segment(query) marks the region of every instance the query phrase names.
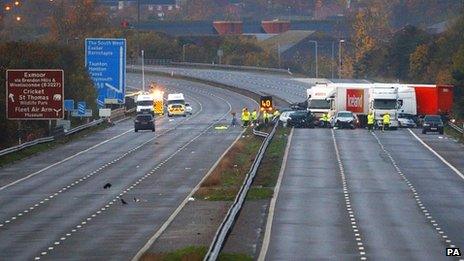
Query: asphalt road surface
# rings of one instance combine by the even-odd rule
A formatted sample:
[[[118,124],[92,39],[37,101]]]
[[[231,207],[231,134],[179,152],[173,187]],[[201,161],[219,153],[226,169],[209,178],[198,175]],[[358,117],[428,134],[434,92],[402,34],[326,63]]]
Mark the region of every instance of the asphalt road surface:
[[[133,132],[133,122],[129,120],[52,150],[29,158],[0,169],[0,260],[58,260],[127,260],[133,257],[137,252],[160,227],[199,182],[213,164],[241,132],[241,128],[218,131],[214,129],[214,124],[229,125],[231,110],[240,111],[243,106],[257,106],[254,102],[243,96],[224,90],[178,80],[147,77],[147,83],[153,80],[161,81],[172,91],[182,91],[193,108],[193,116],[169,119],[165,117],[157,118],[155,134],[149,131]],[[136,86],[141,76],[129,74],[128,79]],[[111,188],[103,189],[105,183],[111,183]],[[122,204],[121,198],[125,200],[126,204]]]
[[[447,137],[434,134],[422,135],[419,130],[403,130],[372,134],[362,130],[326,130],[317,129],[313,130],[295,130],[275,209],[267,255],[267,260],[306,260],[310,259],[353,260],[449,260],[454,258],[445,257],[445,248],[450,247],[464,247],[464,186],[464,147]],[[305,99],[305,90],[316,82],[326,79],[294,79],[284,76],[243,72],[227,72],[218,70],[155,68],[149,70],[166,71],[224,83],[276,96],[291,102],[299,102]],[[417,138],[422,140],[448,162],[450,167],[428,149]]]
[[[402,130],[371,134],[364,130],[295,129],[275,209],[266,260],[317,260],[321,259],[340,260],[454,260],[445,256],[445,248],[456,246],[462,248],[464,241],[464,187],[464,180],[428,150],[407,130]],[[442,151],[445,147],[454,148],[458,145],[450,139],[438,138],[438,136],[424,135],[425,140],[440,140]]]
[[[156,71],[172,73],[179,75],[183,75],[222,83],[254,91],[266,95],[273,95],[281,98],[291,103],[304,101],[306,97],[306,89],[310,88],[311,84],[316,82],[316,79],[309,79],[305,82],[298,81],[294,79],[284,75],[263,74],[250,72],[226,71],[217,70],[199,69],[164,67],[145,67],[147,71]],[[140,66],[136,66],[133,68],[140,68]],[[321,81],[326,81],[325,79],[321,79]]]
[[[451,260],[444,255],[446,247],[464,247],[464,186],[464,147],[447,137],[434,134],[422,135],[419,130],[400,130],[372,135],[363,130],[326,130],[295,130],[275,209],[275,213],[269,245],[267,260],[306,260],[310,259],[355,260],[363,259],[386,260]],[[227,72],[215,70],[175,69],[162,70],[225,83],[277,96],[291,102],[299,102],[305,98],[305,90],[316,82],[325,79],[292,79],[284,76],[243,72]],[[447,165],[421,143],[412,133],[442,156],[451,166]]]

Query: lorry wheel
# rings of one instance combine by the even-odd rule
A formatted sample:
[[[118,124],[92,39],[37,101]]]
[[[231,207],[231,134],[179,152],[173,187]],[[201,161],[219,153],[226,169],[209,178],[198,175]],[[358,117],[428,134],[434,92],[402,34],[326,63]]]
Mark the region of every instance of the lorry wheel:
[[[154,129],[153,127],[152,132],[155,132],[155,128]]]
[[[138,132],[138,129],[135,129],[135,132]]]
[[[422,134],[426,134],[427,132],[424,130],[422,130]]]
[[[440,133],[439,134],[443,135],[444,133],[444,131],[442,130],[438,132]]]

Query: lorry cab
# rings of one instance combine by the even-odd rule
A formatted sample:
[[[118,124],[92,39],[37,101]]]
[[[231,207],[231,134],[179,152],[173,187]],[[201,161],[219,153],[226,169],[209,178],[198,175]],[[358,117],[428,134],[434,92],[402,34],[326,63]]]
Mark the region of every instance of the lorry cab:
[[[307,90],[308,109],[312,112],[316,119],[318,119],[325,113],[329,113],[331,106],[332,101],[335,96],[335,89],[333,86],[325,84],[319,84]]]
[[[154,114],[154,110],[153,106],[154,100],[153,96],[147,93],[145,94],[141,94],[137,96],[136,101],[136,110],[137,114]]]
[[[390,127],[394,129],[398,128],[399,124],[398,123],[398,92],[399,84],[373,84],[369,94],[369,106],[370,110],[374,112],[375,120],[378,126],[383,126],[383,115],[387,113],[390,115]]]
[[[417,115],[417,108],[416,97],[414,88],[412,88],[406,85],[400,85],[398,89],[398,113],[402,114],[413,115]]]
[[[185,99],[183,93],[174,93],[172,94],[168,94],[167,103],[167,107],[168,117],[177,116],[184,116],[185,118],[186,114]]]

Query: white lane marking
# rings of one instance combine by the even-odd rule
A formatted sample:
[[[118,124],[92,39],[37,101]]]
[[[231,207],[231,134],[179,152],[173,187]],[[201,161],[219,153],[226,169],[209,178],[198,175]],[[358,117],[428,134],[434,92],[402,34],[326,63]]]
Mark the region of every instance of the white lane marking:
[[[288,138],[287,143],[284,154],[281,167],[279,173],[278,179],[274,189],[274,194],[271,200],[268,213],[266,225],[265,232],[261,249],[258,258],[259,261],[264,261],[268,250],[272,230],[272,226],[274,215],[276,203],[278,198],[283,177],[286,167],[289,151],[292,141],[294,130],[293,127]]]
[[[407,130],[425,147],[430,151],[437,157],[452,170],[459,176],[464,180],[464,174],[462,173],[455,167],[440,155],[433,149],[428,145],[421,139],[412,131],[409,129]]]
[[[156,240],[167,228],[172,222],[175,218],[185,206],[189,200],[193,195],[199,188],[201,184],[211,173],[225,155],[232,147],[243,134],[245,130],[244,129],[236,139],[227,149],[210,169],[206,175],[202,179],[177,208],[156,232],[140,250],[136,254],[132,259],[132,261],[138,261],[140,258],[150,247]],[[224,99],[215,95],[212,95],[226,102],[229,106],[229,112],[233,109],[230,103]],[[243,96],[257,104],[257,102],[246,96],[242,95]],[[221,119],[225,117],[226,116],[222,116]]]
[[[342,180],[343,192],[346,199],[346,202],[345,202],[349,215],[355,215],[350,213],[350,212],[352,208],[350,201],[350,195],[344,168],[343,162],[342,162],[335,135],[335,130],[331,129],[332,136],[337,162],[338,162],[339,172],[340,175]],[[360,246],[364,245],[361,237],[361,233],[359,232],[359,228],[358,226],[355,218],[350,218],[352,230],[353,230],[353,234],[358,244],[358,246]],[[367,260],[367,258],[365,250],[362,250],[358,249],[359,254],[361,260]]]
[[[413,195],[414,193],[414,199],[418,208],[422,209],[422,212],[427,220],[429,220],[429,221],[432,226],[432,228],[436,228],[440,226],[438,224],[436,221],[429,212],[421,201],[420,198],[419,193],[417,193],[417,191],[410,189],[412,193]],[[371,133],[377,141],[380,147],[385,154],[389,158],[398,174],[399,174],[404,181],[409,184],[409,181],[405,175],[400,169],[396,161],[391,154],[384,146],[381,142],[377,135],[373,132],[371,132]],[[440,231],[436,230],[438,234],[438,235],[442,235],[442,238],[445,239],[449,237],[443,234],[445,234],[441,228],[440,227]],[[445,240],[445,242],[449,245],[451,245],[452,241],[450,240]],[[410,188],[412,187],[410,184]],[[410,129],[407,130],[411,131]]]
[[[125,153],[121,156],[114,160],[112,161],[119,161],[124,158],[131,153],[136,151],[157,138],[158,138],[176,129],[176,127],[177,127],[185,122],[190,119],[196,117],[202,112],[203,108],[202,104],[196,99],[192,97],[191,98],[191,99],[198,103],[198,104],[200,108],[192,117],[185,119],[176,124],[172,127],[168,129],[139,145],[135,147],[130,150],[130,153]],[[43,199],[39,204],[43,204],[47,201],[48,201],[61,193],[62,192],[56,192],[54,194]],[[99,168],[98,169],[93,171],[89,174],[86,176],[92,176],[98,173],[106,168],[105,164]],[[76,180],[66,187],[70,187],[78,184],[84,180],[86,179],[78,178]],[[39,203],[34,205],[38,208]],[[27,213],[26,211],[23,212]]]
[[[220,97],[216,96],[217,98],[221,99],[227,103],[229,107],[229,110],[217,120],[216,120],[205,129],[196,136],[187,142],[187,143],[180,147],[180,149],[176,151],[168,157],[170,159],[180,152],[187,148],[188,146],[196,140],[203,135],[210,129],[218,122],[223,119],[229,114],[232,109],[232,107],[230,103],[226,100]],[[96,215],[106,210],[110,207],[115,205],[109,205],[109,207],[107,208],[103,207],[99,210],[92,214]],[[113,199],[118,198],[123,195],[127,193],[127,189],[121,193]],[[194,190],[199,188],[199,187],[204,179],[206,179],[206,175],[199,184],[198,183]],[[78,225],[75,227],[79,229],[84,227],[83,226],[79,225]],[[88,224],[86,223],[88,222],[84,221],[80,223],[83,225]],[[242,135],[242,134],[245,130],[236,138],[239,139]],[[73,233],[77,231],[76,229],[72,229],[71,232]],[[59,241],[55,241],[55,245],[59,245]],[[133,184],[132,187],[137,186],[137,184]],[[193,196],[194,191],[190,192]],[[182,209],[179,209],[179,213],[180,211]],[[200,105],[201,107],[201,103],[199,103]],[[159,167],[159,163],[158,166],[156,167]],[[188,199],[189,197],[185,198]]]
[[[58,165],[70,160],[80,155],[96,148],[102,145],[120,137],[134,130],[130,129],[118,135],[104,141],[92,146],[91,147],[72,155],[62,160],[52,164],[40,170],[30,174],[22,178],[8,184],[1,187],[0,186],[0,191],[19,183],[30,178],[47,170]]]

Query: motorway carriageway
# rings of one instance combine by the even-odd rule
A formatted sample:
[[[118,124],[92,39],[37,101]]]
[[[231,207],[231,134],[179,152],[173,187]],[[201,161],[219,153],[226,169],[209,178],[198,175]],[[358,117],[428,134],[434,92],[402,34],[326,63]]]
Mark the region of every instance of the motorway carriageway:
[[[0,175],[0,260],[42,260],[46,259],[113,260],[129,260],[156,233],[167,219],[189,194],[223,153],[241,133],[241,128],[218,131],[214,130],[214,124],[229,124],[231,111],[240,111],[243,106],[258,106],[251,99],[232,92],[195,83],[178,80],[147,76],[146,82],[163,80],[170,92],[183,92],[193,108],[193,116],[169,119],[165,116],[156,120],[156,134],[150,131],[134,133],[132,120],[123,121],[110,128],[89,135],[81,139],[1,168]],[[128,74],[128,84],[140,81],[140,75]],[[102,189],[107,182],[112,184],[110,189]],[[122,205],[120,198],[124,199],[128,204]]]
[[[276,188],[278,195],[272,203],[260,260],[317,260],[321,259],[340,260],[455,260],[445,256],[447,246],[464,248],[464,147],[448,137],[435,134],[422,135],[418,129],[369,133],[365,130],[294,129],[281,175],[281,184]],[[224,83],[274,95],[291,102],[304,100],[306,88],[310,85],[298,82],[289,77],[255,73],[212,70],[151,67],[147,70],[170,72]],[[306,83],[321,81],[321,79],[307,79]]]

